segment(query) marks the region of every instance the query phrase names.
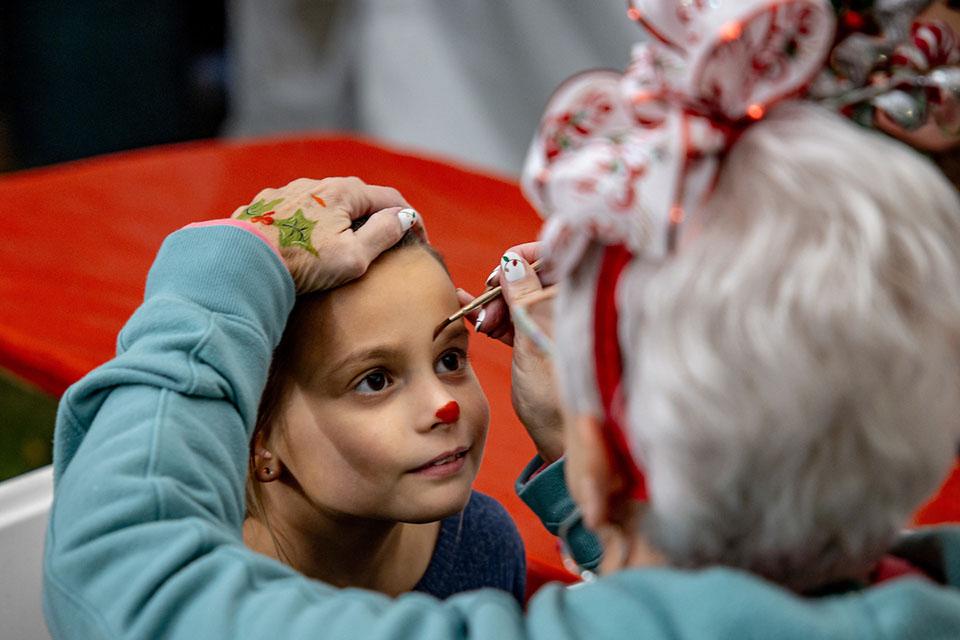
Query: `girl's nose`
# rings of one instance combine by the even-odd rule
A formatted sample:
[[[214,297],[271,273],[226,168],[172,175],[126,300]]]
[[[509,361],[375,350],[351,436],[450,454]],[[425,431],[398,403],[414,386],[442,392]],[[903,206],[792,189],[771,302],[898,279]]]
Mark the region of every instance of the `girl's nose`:
[[[460,415],[460,406],[455,400],[451,400],[437,410],[435,416],[442,423],[447,424],[452,423],[457,421]]]

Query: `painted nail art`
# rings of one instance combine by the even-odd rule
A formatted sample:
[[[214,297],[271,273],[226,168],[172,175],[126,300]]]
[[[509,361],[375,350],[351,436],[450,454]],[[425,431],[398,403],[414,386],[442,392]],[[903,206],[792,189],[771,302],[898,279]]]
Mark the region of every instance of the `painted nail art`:
[[[502,259],[502,266],[506,280],[509,282],[514,282],[525,277],[526,272],[523,260],[520,255],[514,252],[507,252]]]
[[[482,323],[485,318],[486,309],[481,309],[477,317],[474,328],[475,328],[475,331],[479,331]]]
[[[397,213],[399,219],[404,232],[405,232],[418,223],[420,217],[417,211],[411,208],[404,208]]]

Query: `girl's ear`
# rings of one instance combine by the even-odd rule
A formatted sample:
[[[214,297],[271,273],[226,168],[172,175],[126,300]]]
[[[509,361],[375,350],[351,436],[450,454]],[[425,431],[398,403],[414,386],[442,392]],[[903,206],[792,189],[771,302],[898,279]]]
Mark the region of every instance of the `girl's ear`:
[[[272,482],[280,477],[282,468],[282,464],[278,458],[268,449],[264,445],[264,440],[262,433],[258,433],[254,443],[254,466],[256,478],[261,482]]]

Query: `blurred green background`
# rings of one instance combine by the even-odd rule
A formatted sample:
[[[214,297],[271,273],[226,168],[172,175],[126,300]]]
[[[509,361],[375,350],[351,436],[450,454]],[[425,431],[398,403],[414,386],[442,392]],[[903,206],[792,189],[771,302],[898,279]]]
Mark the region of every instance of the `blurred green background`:
[[[226,35],[225,0],[156,0],[152,2],[105,2],[98,0],[1,0],[0,11],[0,172],[9,172],[151,145],[216,136],[226,113]],[[57,400],[0,368],[0,481],[50,463],[52,437]],[[0,204],[0,216],[16,214],[24,203]],[[0,252],[5,232],[0,224]]]
[[[0,448],[0,481],[7,479],[51,462],[51,447],[57,400],[0,370],[0,432],[3,444]]]

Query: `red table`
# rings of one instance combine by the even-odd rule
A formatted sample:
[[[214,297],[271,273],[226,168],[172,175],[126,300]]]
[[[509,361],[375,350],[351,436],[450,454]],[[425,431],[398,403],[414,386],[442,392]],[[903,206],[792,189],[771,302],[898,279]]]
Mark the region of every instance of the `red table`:
[[[211,141],[142,150],[0,177],[0,202],[3,206],[0,244],[0,366],[56,395],[114,353],[116,333],[141,300],[146,272],[164,236],[189,222],[226,216],[266,186],[280,186],[296,178],[354,174],[371,183],[395,186],[426,216],[431,239],[444,254],[455,282],[471,290],[478,290],[504,247],[536,237],[540,222],[513,182],[349,138],[320,137],[232,142]],[[511,410],[509,390],[509,349],[482,336],[473,341],[473,361],[491,404],[491,430],[477,488],[501,500],[515,519],[527,545],[531,588],[548,579],[571,579],[561,566],[554,541],[513,494],[513,479],[534,452]],[[960,468],[956,468],[943,491],[916,516],[918,524],[960,520]]]

